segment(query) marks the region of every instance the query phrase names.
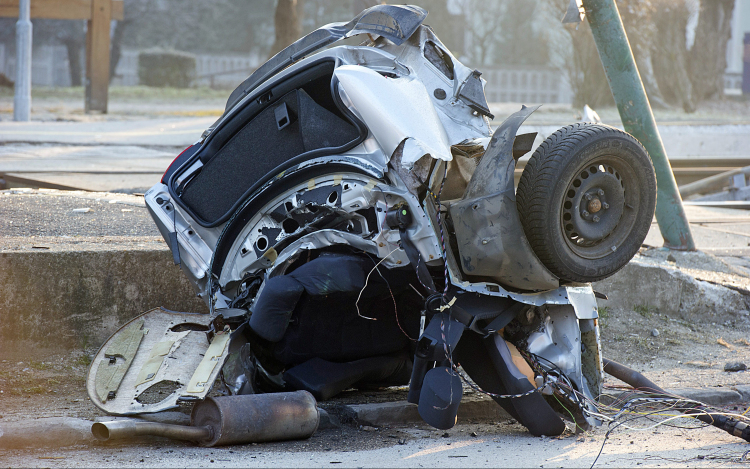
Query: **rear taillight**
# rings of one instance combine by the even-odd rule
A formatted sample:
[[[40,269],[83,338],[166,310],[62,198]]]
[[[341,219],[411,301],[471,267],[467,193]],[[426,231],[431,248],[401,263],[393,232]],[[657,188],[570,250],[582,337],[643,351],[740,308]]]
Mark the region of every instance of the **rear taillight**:
[[[165,184],[167,183],[168,175],[171,175],[171,169],[184,153],[191,149],[194,145],[190,145],[190,146],[183,150],[170,164],[163,175],[161,181],[164,185]]]

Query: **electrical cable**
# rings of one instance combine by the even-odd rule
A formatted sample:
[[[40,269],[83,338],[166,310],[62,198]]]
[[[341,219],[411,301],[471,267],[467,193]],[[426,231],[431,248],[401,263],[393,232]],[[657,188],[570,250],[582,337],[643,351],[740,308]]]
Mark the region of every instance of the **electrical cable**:
[[[355,304],[357,311],[358,316],[362,318],[375,321],[378,318],[372,318],[362,315],[359,308],[358,304],[364,291],[368,287],[369,279],[373,271],[377,270],[377,267],[384,261],[394,252],[399,248],[397,246],[377,263],[370,271],[367,275],[365,283],[363,287],[360,291]],[[395,298],[394,303],[395,305]]]

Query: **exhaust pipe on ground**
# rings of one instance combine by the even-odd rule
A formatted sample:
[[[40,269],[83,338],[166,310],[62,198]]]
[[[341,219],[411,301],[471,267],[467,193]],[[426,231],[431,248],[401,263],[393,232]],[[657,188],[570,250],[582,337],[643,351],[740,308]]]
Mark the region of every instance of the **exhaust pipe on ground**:
[[[309,438],[317,430],[319,423],[319,414],[314,396],[306,391],[295,392],[231,396],[208,398],[194,407],[191,417],[191,425],[187,426],[132,420],[122,420],[93,423],[91,430],[94,437],[101,441],[106,441],[148,435],[195,442],[206,447],[257,442],[277,441]]]

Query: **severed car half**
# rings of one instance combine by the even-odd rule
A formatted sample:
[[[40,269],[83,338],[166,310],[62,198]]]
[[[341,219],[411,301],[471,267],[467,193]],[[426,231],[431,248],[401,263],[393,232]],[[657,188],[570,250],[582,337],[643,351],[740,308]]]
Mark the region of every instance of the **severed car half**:
[[[517,160],[532,150],[536,134],[516,134],[535,107],[523,107],[493,130],[481,72],[464,67],[423,22],[428,12],[416,6],[376,5],[349,22],[326,25],[287,47],[258,69],[231,94],[224,114],[175,160],[158,183],[145,194],[146,205],[179,265],[211,312],[200,317],[155,310],[127,325],[101,349],[91,370],[108,370],[107,363],[122,364],[120,372],[88,379],[93,401],[107,412],[126,414],[154,411],[204,397],[217,376],[231,395],[306,389],[321,401],[352,387],[364,389],[409,384],[408,397],[428,424],[443,430],[454,426],[465,383],[490,396],[534,435],[560,435],[568,419],[580,430],[600,423],[594,414],[603,376],[595,293],[589,283],[615,274],[637,252],[649,228],[655,205],[656,184],[652,164],[642,145],[629,134],[605,125],[576,123],[558,130],[536,147],[516,189],[513,176]],[[354,35],[365,41],[357,46],[335,44]],[[180,368],[176,358],[194,353],[189,365]],[[129,362],[114,352],[133,348]],[[143,339],[148,324],[159,336]]]

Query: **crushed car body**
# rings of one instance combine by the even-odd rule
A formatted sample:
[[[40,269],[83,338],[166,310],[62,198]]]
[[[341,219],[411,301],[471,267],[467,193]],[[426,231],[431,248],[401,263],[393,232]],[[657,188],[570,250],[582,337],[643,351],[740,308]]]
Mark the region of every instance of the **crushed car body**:
[[[582,430],[599,424],[593,404],[601,392],[603,374],[596,299],[590,283],[613,274],[631,259],[645,237],[655,209],[655,179],[648,155],[633,136],[604,125],[577,124],[562,128],[537,147],[516,189],[513,176],[518,158],[530,152],[537,134],[518,135],[519,127],[537,108],[524,106],[493,131],[481,73],[462,65],[423,22],[428,12],[416,6],[377,5],[348,22],[324,26],[291,45],[264,64],[231,94],[224,115],[174,161],[160,181],[144,195],[146,204],[175,259],[211,312],[199,317],[156,310],[128,324],[102,347],[92,366],[88,389],[94,403],[109,413],[125,415],[173,408],[178,402],[203,399],[217,376],[230,395],[304,390],[323,401],[346,389],[409,385],[409,397],[427,423],[444,430],[455,425],[464,381],[489,395],[536,436],[562,434],[565,418]],[[353,35],[366,40],[361,46],[333,45]]]

